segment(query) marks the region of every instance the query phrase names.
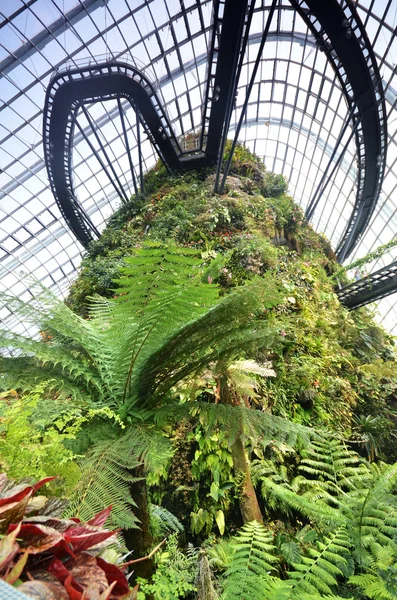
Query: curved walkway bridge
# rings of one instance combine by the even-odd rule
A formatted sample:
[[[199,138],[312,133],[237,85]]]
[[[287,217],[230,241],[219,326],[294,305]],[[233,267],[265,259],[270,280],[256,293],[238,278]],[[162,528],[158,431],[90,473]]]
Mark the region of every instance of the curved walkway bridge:
[[[355,309],[370,303],[381,299],[397,291],[397,260],[392,263],[378,270],[369,275],[342,288],[337,291],[340,302],[350,309]]]

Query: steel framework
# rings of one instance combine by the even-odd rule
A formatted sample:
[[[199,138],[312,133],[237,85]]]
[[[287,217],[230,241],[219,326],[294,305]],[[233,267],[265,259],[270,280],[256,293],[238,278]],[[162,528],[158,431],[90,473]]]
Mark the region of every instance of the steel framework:
[[[76,273],[83,248],[62,219],[46,175],[41,136],[45,90],[52,72],[67,63],[78,68],[80,57],[104,56],[115,61],[129,59],[154,82],[178,140],[183,141],[186,133],[201,131],[202,142],[195,150],[205,149],[209,120],[216,96],[214,85],[225,13],[225,2],[206,0],[172,3],[162,0],[115,0],[67,0],[64,11],[59,0],[18,0],[18,4],[4,2],[0,10],[0,226],[1,287],[27,299],[32,295],[26,278],[21,278],[20,271],[30,272],[57,294],[65,294]],[[229,130],[235,130],[244,104],[248,105],[239,135],[269,168],[288,177],[292,194],[305,210],[317,187],[320,201],[313,217],[313,226],[328,237],[336,249],[357,201],[357,182],[365,176],[354,138],[345,152],[345,142],[355,128],[352,120],[338,147],[337,137],[349,112],[340,79],[321,40],[328,39],[308,28],[290,0],[279,0],[248,103],[245,95],[272,0],[258,0],[247,3],[246,16],[253,15],[240,45],[236,91]],[[101,230],[123,194],[103,151],[106,151],[128,196],[140,189],[141,172],[153,166],[156,154],[141,127],[137,130],[135,112],[126,98],[84,105],[94,124],[91,128],[80,105],[75,120],[82,125],[82,133],[74,124],[72,181],[75,198],[97,232]],[[349,8],[361,19],[367,38],[360,42],[364,55],[372,46],[381,75],[387,110],[389,148],[383,189],[369,227],[359,238],[352,255],[353,260],[369,252],[393,237],[397,226],[397,153],[397,94],[395,18],[397,1],[339,0],[348,18],[339,30],[350,45]],[[380,310],[386,327],[394,328],[397,321],[392,299],[381,300]],[[0,316],[12,328],[12,317],[1,307]],[[97,157],[107,164],[108,178]],[[210,14],[219,16],[218,28]],[[319,187],[327,163],[330,167]],[[331,5],[327,2],[311,2],[315,5]],[[92,130],[96,128],[102,147]]]
[[[338,290],[337,293],[339,299],[348,309],[356,309],[363,306],[386,297],[397,291],[397,260],[390,264]]]
[[[64,68],[52,78],[46,97],[43,126],[46,166],[54,195],[63,215],[79,240],[85,245],[98,233],[79,204],[72,186],[71,160],[74,126],[78,125],[76,114],[81,106],[88,119],[84,104],[115,98],[126,98],[137,110],[146,132],[161,159],[169,170],[199,167],[205,164],[218,163],[214,190],[218,191],[224,149],[253,14],[254,0],[217,0],[214,5],[212,34],[208,66],[200,148],[195,152],[184,155],[152,82],[134,66],[118,61],[99,63],[93,61],[78,68]],[[383,179],[386,156],[386,124],[383,88],[374,56],[364,29],[351,6],[344,1],[328,0],[320,4],[311,0],[290,0],[312,31],[318,43],[332,65],[340,81],[350,112],[343,129],[347,129],[350,119],[356,142],[358,166],[357,196],[353,211],[337,250],[338,259],[344,260],[350,253],[365,230],[377,203]],[[273,2],[241,113],[232,148],[219,191],[223,190],[232,155],[243,120],[275,6]],[[94,154],[122,199],[126,200],[125,194],[103,146],[101,150],[107,159],[112,176],[86,137]],[[317,193],[307,208],[307,217],[311,216],[318,202]],[[322,194],[327,184],[327,168],[318,189],[318,195]],[[100,142],[93,126],[95,138]]]
[[[341,262],[349,256],[368,225],[377,203],[383,182],[386,160],[387,138],[387,122],[384,92],[374,53],[363,25],[357,16],[353,3],[346,1],[329,0],[325,2],[318,2],[314,0],[290,0],[313,33],[320,47],[333,67],[341,84],[347,102],[349,106],[356,143],[358,172],[356,201],[348,224],[336,250],[337,256]],[[308,209],[310,214],[311,205]]]

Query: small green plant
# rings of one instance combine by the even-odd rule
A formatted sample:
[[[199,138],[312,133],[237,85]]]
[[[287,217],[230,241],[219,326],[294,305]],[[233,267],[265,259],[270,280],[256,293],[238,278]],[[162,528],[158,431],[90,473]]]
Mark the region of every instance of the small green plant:
[[[139,579],[140,589],[138,596],[138,600],[145,600],[149,594],[155,600],[176,600],[186,598],[197,589],[195,584],[198,559],[198,550],[190,546],[185,553],[179,548],[177,534],[173,534],[168,537],[165,550],[157,553],[156,558],[156,571],[152,579],[152,583]]]
[[[48,473],[55,473],[59,478],[51,484],[52,492],[61,495],[70,495],[80,476],[80,469],[77,463],[78,457],[66,444],[74,440],[86,419],[80,410],[68,411],[62,409],[62,403],[46,390],[46,384],[35,387],[29,394],[19,396],[15,391],[1,394],[2,398],[0,426],[0,469],[7,472],[10,478],[32,477],[36,479],[42,479]]]

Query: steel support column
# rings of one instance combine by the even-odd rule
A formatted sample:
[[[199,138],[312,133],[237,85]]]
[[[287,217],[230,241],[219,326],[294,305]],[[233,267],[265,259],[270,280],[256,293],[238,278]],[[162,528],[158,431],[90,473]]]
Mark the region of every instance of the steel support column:
[[[262,37],[254,67],[248,87],[245,100],[241,112],[228,158],[221,183],[219,187],[219,192],[221,195],[224,191],[226,181],[230,168],[233,155],[244,118],[246,114],[247,107],[261,59],[264,47],[278,0],[273,0],[268,16]],[[218,173],[215,182],[215,187],[217,187],[218,181]],[[221,164],[220,160],[217,165]]]

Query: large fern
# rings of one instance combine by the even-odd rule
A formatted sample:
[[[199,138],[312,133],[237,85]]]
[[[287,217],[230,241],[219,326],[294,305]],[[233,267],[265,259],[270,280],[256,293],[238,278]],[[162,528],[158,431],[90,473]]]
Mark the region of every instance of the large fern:
[[[279,508],[286,505],[303,515],[319,527],[346,527],[352,547],[352,553],[357,565],[365,567],[371,556],[371,546],[375,543],[385,546],[393,542],[397,535],[397,464],[377,466],[363,461],[340,442],[336,441],[319,443],[314,439],[311,450],[306,450],[306,456],[302,463],[301,470],[309,475],[311,479],[301,477],[289,486],[275,482],[274,478],[263,476],[261,479],[262,487],[267,494],[271,494],[279,500]]]
[[[203,368],[214,360],[239,358],[243,350],[252,347],[267,346],[275,339],[277,329],[263,318],[263,308],[277,302],[276,284],[263,280],[241,288],[220,300],[217,287],[201,281],[201,259],[194,250],[151,246],[136,251],[135,256],[126,260],[115,299],[93,298],[89,310],[90,319],[85,320],[76,315],[62,302],[45,289],[32,304],[25,304],[16,299],[7,298],[7,303],[26,320],[40,327],[45,342],[6,332],[0,333],[0,346],[8,349],[0,363],[0,386],[28,389],[36,386],[38,382],[50,380],[50,387],[84,407],[108,406],[128,425],[134,425],[136,434],[127,441],[136,461],[142,459],[148,468],[157,444],[146,442],[157,408],[164,402],[171,387],[187,376]],[[117,460],[117,451],[122,451],[118,444],[108,445],[101,442],[83,466],[83,477],[74,506],[81,511],[90,505],[92,511],[108,503],[107,488],[119,499],[118,490],[123,489],[129,499],[127,488],[122,482],[128,468],[122,453]],[[91,470],[96,470],[95,457],[103,451],[103,443],[106,447],[103,469],[98,480],[98,495],[90,492],[95,488]],[[14,350],[20,352],[16,358],[8,355]],[[128,520],[120,511],[119,522]],[[85,484],[87,475],[91,485]],[[115,469],[108,467],[113,461]]]
[[[289,577],[287,584],[291,584],[291,589],[298,593],[316,594],[318,593],[332,595],[333,591],[332,588],[336,588],[338,584],[337,578],[345,575],[350,544],[349,538],[344,529],[345,528],[337,528],[334,532],[323,536],[321,540],[317,541],[316,545],[308,548],[307,552],[308,556],[302,556],[301,562],[293,564],[295,570],[288,573]]]
[[[269,572],[274,572],[277,559],[274,553],[275,547],[272,543],[272,535],[259,523],[252,521],[245,525],[234,539],[234,553],[225,575],[226,578],[222,598],[224,600],[260,600],[265,597],[264,592],[264,584]]]

